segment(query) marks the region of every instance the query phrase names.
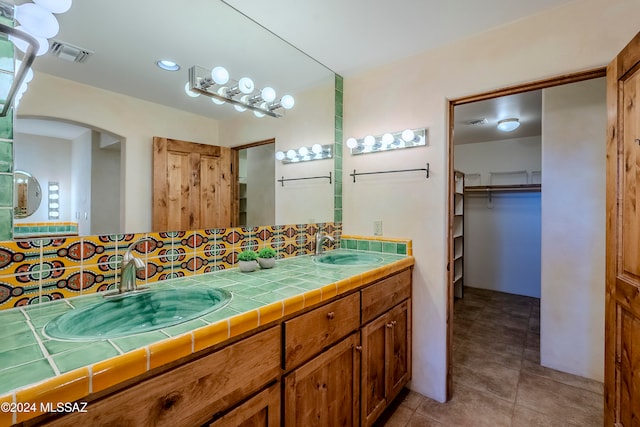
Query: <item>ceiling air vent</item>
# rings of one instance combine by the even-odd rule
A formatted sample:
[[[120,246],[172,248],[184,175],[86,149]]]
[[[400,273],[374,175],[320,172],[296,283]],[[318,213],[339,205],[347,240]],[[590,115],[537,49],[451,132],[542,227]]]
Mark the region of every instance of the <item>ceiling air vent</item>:
[[[477,126],[484,125],[488,123],[488,120],[485,118],[481,118],[483,119],[476,119],[465,122],[465,124],[473,126]]]
[[[88,50],[77,46],[72,45],[68,43],[56,40],[52,40],[51,53],[61,59],[71,62],[84,63],[94,52]]]

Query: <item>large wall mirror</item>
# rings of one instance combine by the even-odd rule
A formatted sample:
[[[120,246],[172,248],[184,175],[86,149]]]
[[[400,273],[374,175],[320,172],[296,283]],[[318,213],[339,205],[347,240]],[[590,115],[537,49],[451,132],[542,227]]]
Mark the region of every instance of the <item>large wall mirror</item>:
[[[115,0],[108,2],[75,2],[67,13],[59,15],[60,31],[55,38],[55,49],[36,59],[33,67],[35,74],[17,108],[15,127],[15,166],[60,183],[60,199],[69,201],[68,209],[60,214],[60,220],[78,221],[80,235],[152,231],[152,141],[154,136],[228,147],[236,147],[270,139],[274,139],[273,150],[286,150],[303,146],[333,143],[335,107],[334,73],[312,58],[282,40],[220,0],[197,0],[180,7],[166,0]],[[273,170],[272,189],[274,224],[333,221],[333,186],[322,182],[302,181],[284,188],[275,181],[283,176],[292,177],[324,175],[333,170],[333,159],[287,165],[261,154],[262,167],[253,160],[249,163],[256,170]],[[281,118],[257,117],[250,111],[239,112],[231,105],[218,105],[204,95],[193,99],[185,93],[189,68],[196,65],[210,69],[224,65],[233,80],[249,76],[258,88],[269,86],[275,88],[278,98],[288,93],[295,98],[295,106]],[[174,61],[181,67],[176,71],[164,71],[155,62],[164,59]],[[81,151],[90,155],[79,161]]]

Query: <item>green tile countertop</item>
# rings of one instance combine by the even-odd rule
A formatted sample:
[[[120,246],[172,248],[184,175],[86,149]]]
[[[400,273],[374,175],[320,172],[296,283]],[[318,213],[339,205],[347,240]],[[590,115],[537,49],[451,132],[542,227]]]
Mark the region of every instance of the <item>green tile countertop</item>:
[[[202,275],[198,275],[151,284],[152,289],[173,288],[178,292],[183,287],[200,286],[224,289],[232,293],[232,300],[221,308],[197,319],[155,331],[117,338],[88,341],[62,341],[50,339],[43,334],[43,327],[50,320],[70,310],[102,301],[102,295],[97,294],[0,311],[0,395],[0,401],[17,401],[16,392],[38,383],[46,385],[48,381],[84,367],[89,367],[87,376],[95,375],[95,364],[143,348],[150,359],[163,342],[192,340],[187,355],[198,350],[197,331],[212,325],[221,325],[222,337],[219,342],[267,323],[267,317],[272,321],[370,282],[413,264],[413,257],[386,253],[375,253],[382,258],[381,264],[348,266],[322,265],[315,263],[310,255],[278,260],[275,268],[243,273],[236,268]],[[255,315],[258,323],[242,326],[243,320]],[[88,381],[88,394],[95,392],[96,381]],[[271,307],[269,318],[264,310],[265,307]],[[357,252],[344,249],[331,252]],[[147,361],[147,369],[155,366]],[[177,359],[185,355],[178,352]]]

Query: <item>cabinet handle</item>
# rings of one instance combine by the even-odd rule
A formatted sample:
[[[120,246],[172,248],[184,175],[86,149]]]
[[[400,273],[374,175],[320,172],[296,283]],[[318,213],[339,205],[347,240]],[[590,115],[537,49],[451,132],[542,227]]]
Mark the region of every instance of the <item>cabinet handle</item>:
[[[332,319],[334,319],[335,315],[335,313],[334,312],[330,312],[328,313],[327,314],[327,318],[331,320]]]
[[[362,352],[362,346],[360,345],[356,346],[355,345],[355,350],[359,352]]]
[[[391,322],[392,326],[395,326],[397,324],[397,320],[396,322],[395,320]]]
[[[386,326],[388,328],[392,328],[393,326],[393,324],[391,323],[387,323]]]

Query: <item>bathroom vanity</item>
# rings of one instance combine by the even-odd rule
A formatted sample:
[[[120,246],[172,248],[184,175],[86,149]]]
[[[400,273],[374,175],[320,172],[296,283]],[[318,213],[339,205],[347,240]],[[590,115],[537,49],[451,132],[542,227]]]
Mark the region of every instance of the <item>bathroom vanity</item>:
[[[88,403],[84,412],[61,414],[46,414],[23,420],[25,425],[67,426],[72,425],[188,426],[199,425],[222,426],[280,426],[323,425],[370,426],[411,378],[411,296],[413,256],[385,256],[379,265],[359,267],[319,266],[310,256],[290,261],[300,268],[302,262],[337,279],[331,283],[207,326],[91,366],[91,393],[73,400]],[[40,398],[50,401],[57,399],[55,391],[41,389]],[[62,390],[57,394],[58,401],[67,401],[70,392]],[[286,273],[288,260],[282,260],[277,267],[280,273]],[[139,365],[144,360],[148,369],[140,373]],[[16,401],[29,398],[17,391]]]

